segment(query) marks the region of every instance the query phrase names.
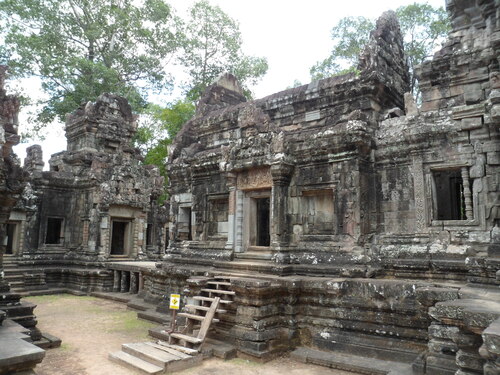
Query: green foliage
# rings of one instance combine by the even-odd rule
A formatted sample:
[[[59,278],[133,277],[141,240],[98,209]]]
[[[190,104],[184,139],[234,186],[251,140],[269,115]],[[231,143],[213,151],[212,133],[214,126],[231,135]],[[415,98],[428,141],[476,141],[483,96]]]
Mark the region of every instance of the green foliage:
[[[207,0],[203,0],[194,4],[189,11],[189,17],[183,28],[184,39],[182,43],[183,52],[179,58],[180,63],[184,66],[190,78],[185,85],[185,90],[188,98],[193,101],[199,98],[201,94],[218,76],[227,71],[233,73],[242,85],[247,95],[250,95],[249,87],[257,82],[267,71],[268,67],[267,60],[261,57],[246,56],[242,51],[242,40],[238,23],[221,10],[218,6],[211,6]]]
[[[404,40],[404,47],[408,58],[411,80],[411,89],[414,95],[418,95],[418,83],[414,74],[414,67],[428,58],[445,37],[450,28],[447,15],[443,7],[435,8],[428,4],[415,3],[410,5],[400,7],[396,10]],[[358,57],[369,40],[370,31],[375,28],[375,21],[363,17],[344,17],[332,28],[332,39],[334,43],[330,56],[314,65],[310,70],[311,78],[315,80],[355,70],[358,61]]]
[[[42,83],[42,88],[49,96],[37,120],[46,125],[55,118],[63,120],[66,113],[71,112],[83,102],[94,100],[103,92],[112,92],[126,97],[135,111],[140,112],[146,105],[146,90],[163,90],[171,86],[171,80],[164,70],[165,62],[178,48],[176,27],[178,20],[173,16],[171,8],[162,0],[145,0],[139,6],[134,0],[110,0],[105,2],[97,0],[3,0],[0,4],[0,25],[5,44],[1,50],[0,61],[9,65],[12,77],[40,76]]]
[[[165,177],[165,183],[167,183],[166,168],[166,161],[168,157],[168,147],[182,127],[195,113],[195,107],[193,103],[187,100],[178,100],[162,108],[157,105],[149,105],[141,118],[141,122],[136,133],[134,140],[135,146],[140,148],[145,155],[144,163],[158,166],[161,175]],[[159,201],[163,201],[166,197],[162,196]]]

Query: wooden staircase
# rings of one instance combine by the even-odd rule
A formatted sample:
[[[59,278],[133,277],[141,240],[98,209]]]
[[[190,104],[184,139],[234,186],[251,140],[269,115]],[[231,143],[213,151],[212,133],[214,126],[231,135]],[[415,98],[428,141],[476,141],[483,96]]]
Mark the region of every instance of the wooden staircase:
[[[201,350],[212,324],[219,322],[217,315],[226,313],[225,309],[219,307],[233,302],[234,291],[229,290],[232,284],[224,278],[207,281],[207,286],[201,290],[200,296],[194,296],[192,300],[199,303],[186,304],[183,311],[176,316],[186,321],[179,331],[162,330],[165,340],[159,340],[155,342],[134,343],[122,345],[122,351],[110,353],[109,358],[113,361],[148,374],[157,374],[167,372],[179,371],[199,364],[204,359]]]

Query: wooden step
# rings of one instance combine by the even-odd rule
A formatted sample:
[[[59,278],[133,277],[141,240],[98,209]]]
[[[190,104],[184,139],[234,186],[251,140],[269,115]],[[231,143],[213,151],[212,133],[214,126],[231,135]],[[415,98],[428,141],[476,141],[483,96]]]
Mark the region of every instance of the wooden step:
[[[132,369],[141,371],[147,374],[157,374],[162,373],[164,369],[160,367],[153,364],[131,355],[122,351],[111,353],[109,355],[109,359],[114,362],[122,365]]]
[[[235,295],[235,292],[233,291],[222,290],[214,289],[201,289],[202,292],[213,293],[218,294],[231,295]]]
[[[204,301],[209,302],[213,302],[214,300],[215,299],[211,297],[199,296],[194,296],[193,299],[196,300]],[[234,302],[233,301],[227,300],[222,300],[221,298],[220,303],[226,304],[230,304]]]
[[[211,307],[197,305],[193,305],[187,304],[189,305],[185,305],[186,308],[196,310],[204,311],[208,311],[210,308]],[[227,312],[227,310],[219,309],[218,308],[216,312],[220,314],[223,314]]]
[[[209,281],[206,283],[210,285],[225,286],[231,286],[231,282],[223,281]]]
[[[197,350],[191,349],[194,352],[190,353],[187,353],[184,351],[157,343],[154,343],[150,342],[147,344],[157,349],[181,359],[189,358],[193,355],[195,355],[199,354]],[[186,349],[183,347],[178,346],[181,348]]]
[[[203,321],[205,318],[204,316],[187,313],[178,313],[177,316],[185,317],[191,319],[199,321]],[[214,318],[213,320],[212,318],[212,322],[215,323],[219,322],[219,320]]]
[[[179,357],[158,349],[145,343],[131,343],[127,344],[122,344],[122,351],[129,354],[148,362],[165,369],[167,363],[173,361],[182,359]]]
[[[170,344],[161,340],[158,340],[157,343],[160,349],[164,350],[171,349],[182,352],[189,355],[197,355],[198,351],[194,349],[183,347],[178,345]]]
[[[171,337],[186,341],[194,344],[198,344],[202,343],[203,340],[196,337],[194,337],[174,332],[170,334]]]

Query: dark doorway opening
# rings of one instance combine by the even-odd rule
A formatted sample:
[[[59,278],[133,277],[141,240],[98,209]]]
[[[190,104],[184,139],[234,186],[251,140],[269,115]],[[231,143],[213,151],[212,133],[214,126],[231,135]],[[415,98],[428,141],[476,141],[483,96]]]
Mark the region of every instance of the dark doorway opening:
[[[146,235],[146,246],[150,246],[153,245],[153,228],[152,224],[147,224]]]
[[[256,199],[256,217],[257,223],[256,227],[257,231],[256,242],[256,246],[270,246],[270,197],[260,198]]]
[[[60,244],[61,242],[61,236],[63,219],[59,218],[48,218],[47,221],[47,226],[45,244]]]
[[[445,171],[434,172],[433,175],[436,188],[437,220],[467,220],[464,193],[464,186],[462,176],[460,170],[449,170]]]
[[[112,234],[110,254],[113,255],[124,255],[126,251],[127,243],[127,232],[129,222],[123,221],[112,221]]]
[[[14,251],[14,245],[16,232],[16,228],[17,224],[8,223],[7,226],[7,239],[6,254],[8,255],[12,255]]]

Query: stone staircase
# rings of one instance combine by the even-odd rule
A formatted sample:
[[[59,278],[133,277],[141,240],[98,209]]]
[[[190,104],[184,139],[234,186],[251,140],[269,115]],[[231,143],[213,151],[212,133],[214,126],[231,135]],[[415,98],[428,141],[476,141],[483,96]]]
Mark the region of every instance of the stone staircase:
[[[150,335],[160,340],[147,342],[122,344],[122,351],[109,354],[109,359],[124,366],[135,369],[147,374],[155,374],[178,371],[197,365],[206,357],[210,356],[217,352],[218,341],[211,339],[210,350],[203,349],[209,331],[213,323],[219,323],[218,315],[226,313],[225,309],[218,307],[231,304],[235,293],[230,290],[231,284],[227,279],[220,278],[207,281],[206,287],[201,289],[200,295],[194,296],[191,303],[186,304],[184,311],[177,314],[179,321],[184,321],[181,331],[169,331],[163,326],[159,329],[150,330]],[[226,346],[217,353],[221,358],[229,358],[235,350]]]
[[[8,282],[12,291],[19,293],[23,293],[27,291],[42,291],[47,289],[45,277],[46,276],[44,271],[39,269],[22,266],[20,266],[16,258],[7,256],[3,260],[4,274],[4,280]]]

